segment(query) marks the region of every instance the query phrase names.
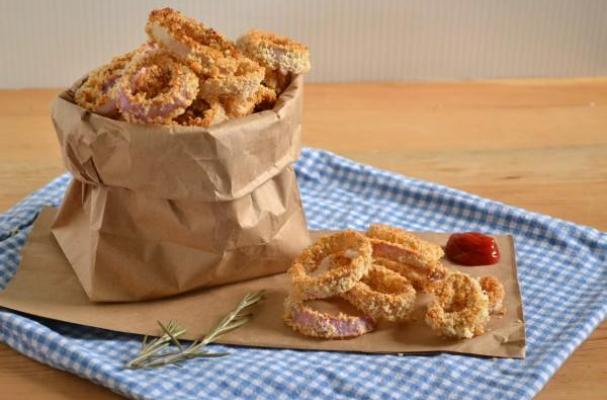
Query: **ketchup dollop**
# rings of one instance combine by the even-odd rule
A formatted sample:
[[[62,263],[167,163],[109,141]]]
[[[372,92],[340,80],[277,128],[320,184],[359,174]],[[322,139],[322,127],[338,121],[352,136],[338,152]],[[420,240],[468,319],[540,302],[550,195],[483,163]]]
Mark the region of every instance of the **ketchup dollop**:
[[[465,232],[463,233],[455,233],[450,236],[446,245],[445,252],[448,259],[453,262],[461,265],[470,266],[488,265],[497,263],[500,259],[500,255],[498,247],[494,239],[490,236],[475,232]]]

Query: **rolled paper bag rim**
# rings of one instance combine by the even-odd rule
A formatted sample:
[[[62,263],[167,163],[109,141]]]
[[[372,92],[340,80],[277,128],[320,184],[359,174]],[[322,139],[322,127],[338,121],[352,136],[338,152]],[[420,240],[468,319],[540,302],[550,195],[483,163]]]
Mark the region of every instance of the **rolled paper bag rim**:
[[[229,120],[207,128],[172,125],[142,125],[113,119],[88,111],[73,103],[73,91],[87,78],[82,78],[55,99],[52,109],[52,118],[61,147],[64,164],[76,179],[91,184],[125,188],[143,193],[152,197],[175,200],[228,201],[243,197],[279,173],[287,166],[295,162],[299,156],[301,137],[301,114],[303,99],[303,76],[295,77],[289,86],[279,97],[273,109],[255,113],[245,117]]]

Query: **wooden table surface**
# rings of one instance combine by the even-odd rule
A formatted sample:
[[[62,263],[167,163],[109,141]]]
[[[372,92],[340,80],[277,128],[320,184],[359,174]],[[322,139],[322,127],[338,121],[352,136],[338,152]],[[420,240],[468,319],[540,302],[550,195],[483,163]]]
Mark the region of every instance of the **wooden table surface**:
[[[607,230],[607,78],[578,80],[533,80],[463,83],[362,84],[307,85],[304,118],[304,141],[306,145],[327,149],[358,161],[411,176],[433,181],[532,210]],[[21,198],[64,171],[49,114],[49,105],[57,90],[0,91],[0,212],[5,210]],[[0,394],[9,398],[45,399],[87,398],[92,399],[110,399],[118,397],[105,389],[66,373],[60,372],[21,356],[4,345],[0,345]],[[607,387],[607,324],[605,322],[575,352],[538,395],[539,399],[604,399]]]

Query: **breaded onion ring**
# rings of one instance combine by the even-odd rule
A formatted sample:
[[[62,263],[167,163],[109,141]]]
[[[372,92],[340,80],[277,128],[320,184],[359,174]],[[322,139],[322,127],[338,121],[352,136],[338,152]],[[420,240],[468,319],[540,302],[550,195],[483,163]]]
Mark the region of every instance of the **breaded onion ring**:
[[[234,57],[239,54],[234,44],[212,29],[206,27],[201,23],[192,18],[186,17],[179,12],[168,7],[151,11],[145,29],[150,38],[168,50],[176,57],[184,62],[198,74],[209,76],[214,75],[222,68],[216,62],[225,57]]]
[[[245,57],[231,58],[228,62],[224,63],[223,71],[207,78],[201,80],[200,91],[203,98],[210,100],[222,99],[228,97],[245,100],[253,96],[259,89],[264,76],[264,70],[255,62]]]
[[[374,256],[373,261],[376,264],[387,268],[399,274],[408,279],[416,290],[425,293],[432,293],[440,282],[449,274],[449,270],[440,263],[434,265],[427,268],[422,268],[392,260],[388,258]]]
[[[368,237],[378,239],[397,244],[407,249],[413,250],[419,254],[419,258],[426,264],[433,264],[440,260],[445,255],[442,247],[437,244],[423,240],[414,234],[403,229],[380,224],[374,224],[369,227],[366,233]]]
[[[489,306],[489,310],[490,314],[500,314],[504,312],[503,301],[505,297],[505,290],[503,285],[496,277],[492,276],[487,276],[479,278],[479,283],[481,287],[486,294],[488,298]]]
[[[209,103],[201,98],[197,98],[185,111],[185,112],[174,119],[175,123],[185,126],[189,126],[208,127],[224,121],[228,119],[225,110],[222,105],[216,102]]]
[[[288,297],[285,301],[285,314],[282,316],[285,323],[294,330],[308,336],[327,339],[340,339],[360,336],[375,329],[375,322],[371,317],[365,316],[354,316],[341,313],[334,315],[317,311],[306,305],[304,301],[296,299],[292,297]]]
[[[375,257],[386,258],[402,263],[414,266],[423,269],[430,269],[432,266],[437,264],[437,261],[429,262],[418,252],[394,242],[389,242],[385,240],[370,238],[371,243],[373,247],[373,252]]]
[[[304,250],[294,261],[288,272],[291,278],[294,291],[301,300],[312,299],[321,299],[341,294],[353,288],[356,284],[367,272],[371,264],[371,256],[372,250],[368,239],[363,235],[354,231],[345,231],[322,238]],[[314,272],[319,270],[323,259],[334,265],[319,276],[313,276]],[[336,259],[341,261],[336,263]]]
[[[115,116],[118,111],[117,105],[114,97],[112,93],[113,88],[121,76],[125,67],[137,52],[136,50],[115,58],[108,64],[96,69],[90,73],[82,85],[76,90],[74,98],[78,105],[92,112],[107,116]]]
[[[415,288],[423,292],[430,292],[435,288],[436,284],[448,275],[448,270],[438,261],[431,263],[418,252],[399,244],[390,242],[383,240],[370,238],[373,250],[373,257],[376,263],[392,270],[402,275],[411,281]]]
[[[403,321],[408,318],[415,304],[416,298],[416,291],[408,280],[399,274],[379,265],[375,264],[370,267],[366,276],[350,290],[342,294],[341,297],[348,301],[354,306],[365,314],[379,320],[396,321]]]
[[[484,333],[486,324],[489,318],[488,299],[477,280],[461,272],[456,272],[449,275],[439,286],[435,292],[435,299],[428,307],[425,317],[425,321],[432,329],[438,331],[442,336],[457,338],[470,338]]]
[[[270,32],[256,30],[252,30],[238,39],[237,44],[238,48],[247,56],[258,62],[267,69],[279,71],[284,74],[288,73],[299,74],[305,73],[310,70],[309,49],[304,45],[288,38],[280,36]]]
[[[235,118],[245,116],[257,111],[261,111],[273,108],[274,105],[277,99],[276,92],[273,90],[260,85],[258,91],[252,96],[246,99],[244,99],[237,97],[231,97],[224,99],[223,103],[227,112],[230,117]]]
[[[118,101],[118,107],[124,118],[129,122],[162,124],[167,123],[184,112],[192,103],[197,96],[198,90],[198,78],[188,67],[175,61],[169,54],[161,50],[148,52],[135,56],[123,72],[122,76],[115,89]]]

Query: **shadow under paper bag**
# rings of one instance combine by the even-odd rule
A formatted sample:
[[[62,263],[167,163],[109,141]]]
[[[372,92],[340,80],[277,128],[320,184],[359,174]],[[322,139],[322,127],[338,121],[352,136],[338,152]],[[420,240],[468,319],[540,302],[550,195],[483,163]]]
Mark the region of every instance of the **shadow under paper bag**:
[[[52,229],[53,234],[75,272],[89,299],[93,301],[134,301],[166,297],[199,288],[221,285],[286,271],[292,258],[311,242],[292,165],[298,159],[300,149],[303,78],[298,76],[279,98],[273,110],[264,111],[207,128],[131,124],[90,113],[73,103],[69,91],[60,95],[53,105],[53,121],[60,142],[65,165],[75,178],[68,189]]]

